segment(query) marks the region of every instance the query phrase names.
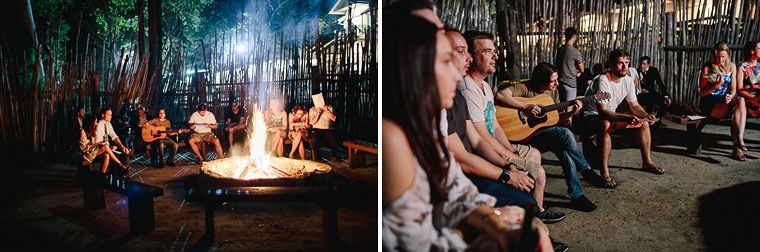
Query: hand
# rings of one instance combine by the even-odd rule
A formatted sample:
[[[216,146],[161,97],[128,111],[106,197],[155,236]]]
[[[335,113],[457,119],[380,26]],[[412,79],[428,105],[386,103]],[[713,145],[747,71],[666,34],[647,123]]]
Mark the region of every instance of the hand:
[[[581,101],[579,100],[575,100],[574,104],[573,105],[573,110],[571,111],[576,111],[576,112],[580,110],[581,109],[583,105]]]
[[[125,154],[129,154],[130,152],[131,151],[127,148],[123,146],[122,145],[122,149],[123,149]]]
[[[641,123],[641,121],[638,117],[634,116],[630,116],[629,120],[628,121],[628,125],[631,126],[635,126]]]
[[[671,99],[667,97],[664,97],[664,105],[665,103],[666,107],[669,107],[671,103]]]
[[[656,116],[653,114],[651,114],[647,116],[646,119],[649,120],[649,124],[652,125],[650,124],[654,124],[655,121],[653,120],[656,120]]]
[[[194,130],[196,127],[196,125],[194,124],[192,124],[188,127],[192,130]]]
[[[523,191],[528,192],[534,188],[534,181],[532,178],[528,177],[526,173],[522,171],[518,171],[514,172],[510,172],[510,180],[506,183],[516,188]]]
[[[726,93],[724,97],[724,102],[725,104],[729,104],[733,98],[734,96],[734,95],[730,93]]]
[[[642,88],[641,91],[643,93],[648,93],[650,92],[646,89]]]
[[[111,150],[114,151],[118,148],[115,146],[110,146]]]
[[[527,104],[525,109],[523,111],[524,114],[535,116],[541,113],[541,107],[537,106],[533,104]]]

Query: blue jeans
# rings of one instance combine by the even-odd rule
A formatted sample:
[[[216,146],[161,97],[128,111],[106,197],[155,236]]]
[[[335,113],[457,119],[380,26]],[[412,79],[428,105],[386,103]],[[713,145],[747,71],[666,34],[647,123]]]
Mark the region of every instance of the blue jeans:
[[[535,205],[537,205],[536,199],[532,197],[533,191],[525,192],[510,185],[497,182],[497,181],[477,176],[468,176],[473,183],[477,187],[479,192],[493,196],[498,200],[494,206],[495,207],[501,207],[507,205],[518,206],[522,207],[529,203]]]
[[[549,151],[553,152],[559,159],[562,167],[566,183],[568,187],[568,192],[573,199],[583,195],[583,189],[580,183],[578,172],[585,170],[590,168],[582,152],[579,148],[576,142],[573,134],[568,128],[562,127],[551,127],[539,130],[528,142],[526,143],[537,148],[542,152]]]

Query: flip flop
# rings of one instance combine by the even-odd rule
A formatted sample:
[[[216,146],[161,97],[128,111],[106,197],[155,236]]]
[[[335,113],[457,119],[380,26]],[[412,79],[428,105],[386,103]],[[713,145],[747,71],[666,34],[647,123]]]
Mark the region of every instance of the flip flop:
[[[619,185],[615,183],[614,185],[611,183],[614,183],[614,179],[611,178],[610,180],[604,180],[604,183],[599,187],[610,189],[615,189],[619,187]]]
[[[743,151],[748,151],[747,147],[743,144],[739,144],[738,140],[737,142],[735,142],[733,146],[738,148]]]
[[[652,167],[650,168],[642,168],[642,170],[652,173],[656,174],[657,175],[662,175],[666,174],[666,172],[665,170],[658,167]]]

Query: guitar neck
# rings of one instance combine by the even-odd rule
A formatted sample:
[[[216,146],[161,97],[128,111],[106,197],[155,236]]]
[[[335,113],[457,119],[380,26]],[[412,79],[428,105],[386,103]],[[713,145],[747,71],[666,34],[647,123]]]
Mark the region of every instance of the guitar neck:
[[[581,102],[585,104],[586,103],[595,100],[594,96],[587,96],[580,99],[570,100],[572,101],[567,101],[547,106],[543,107],[543,110],[547,112],[557,110],[563,110],[575,103],[575,100],[581,100]]]

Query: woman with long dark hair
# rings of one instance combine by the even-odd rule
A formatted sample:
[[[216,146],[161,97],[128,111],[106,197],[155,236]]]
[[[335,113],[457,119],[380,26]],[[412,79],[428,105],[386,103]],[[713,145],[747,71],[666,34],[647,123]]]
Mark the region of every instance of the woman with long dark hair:
[[[730,49],[726,43],[718,43],[712,48],[710,61],[703,66],[699,78],[700,98],[700,108],[703,114],[715,119],[732,118],[731,131],[733,146],[732,158],[741,161],[747,161],[742,151],[747,151],[744,142],[744,132],[747,114],[743,97],[737,95],[737,81],[738,77],[736,65],[730,61]]]
[[[117,163],[120,168],[124,171],[129,171],[130,167],[122,164],[114,154],[109,147],[107,142],[95,142],[95,135],[97,124],[97,118],[91,115],[86,117],[82,123],[83,127],[80,131],[79,147],[78,152],[78,156],[82,161],[92,162],[99,156],[104,155],[103,162],[101,169],[102,174],[106,172],[110,159]]]
[[[445,129],[445,109],[452,107],[456,89],[456,83],[462,79],[451,61],[453,51],[443,32],[427,20],[413,17],[386,19],[386,30],[394,31],[383,40],[383,133],[383,194],[383,251],[396,251],[463,250],[476,244],[489,243],[506,251],[515,246],[519,231],[510,227],[495,212],[491,206],[496,202],[493,197],[478,193],[477,188],[465,176],[451,154],[447,151]],[[550,251],[552,247],[545,230],[538,228],[541,239],[541,248]],[[463,235],[467,229],[480,231],[483,235],[471,240],[472,236]]]

